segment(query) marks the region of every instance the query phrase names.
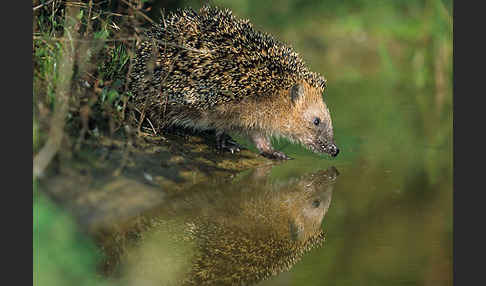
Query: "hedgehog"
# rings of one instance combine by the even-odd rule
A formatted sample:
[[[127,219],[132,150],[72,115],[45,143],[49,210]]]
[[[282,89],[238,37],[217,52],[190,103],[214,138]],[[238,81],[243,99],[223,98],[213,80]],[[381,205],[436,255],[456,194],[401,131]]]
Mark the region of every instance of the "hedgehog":
[[[154,130],[160,132],[173,127],[198,131],[214,131],[218,149],[235,153],[243,148],[228,134],[238,134],[250,138],[262,156],[272,159],[292,159],[284,153],[273,148],[271,138],[285,138],[294,143],[299,143],[315,153],[326,153],[333,157],[338,156],[339,150],[335,143],[331,116],[323,97],[327,80],[318,73],[310,71],[301,57],[291,48],[268,34],[255,30],[249,20],[235,17],[231,10],[204,5],[198,12],[192,9],[179,10],[163,18],[149,29],[140,44],[133,59],[129,87],[132,94],[131,98],[139,124],[146,118]]]

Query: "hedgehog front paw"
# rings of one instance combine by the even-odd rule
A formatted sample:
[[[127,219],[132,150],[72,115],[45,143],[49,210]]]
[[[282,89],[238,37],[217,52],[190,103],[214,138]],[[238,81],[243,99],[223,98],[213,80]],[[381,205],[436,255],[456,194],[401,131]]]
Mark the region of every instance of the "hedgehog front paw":
[[[245,148],[243,147],[235,141],[228,135],[224,133],[222,133],[216,135],[216,148],[221,151],[227,151],[232,153],[233,154],[237,152],[239,152]]]
[[[272,151],[270,152],[261,152],[260,154],[265,157],[269,159],[276,160],[289,160],[294,159],[288,156],[284,153],[279,151]]]

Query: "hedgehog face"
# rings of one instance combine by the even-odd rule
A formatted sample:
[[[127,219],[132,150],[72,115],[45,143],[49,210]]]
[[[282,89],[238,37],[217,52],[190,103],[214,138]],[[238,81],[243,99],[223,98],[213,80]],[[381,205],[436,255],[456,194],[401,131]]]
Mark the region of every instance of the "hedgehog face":
[[[294,140],[299,142],[312,151],[318,153],[326,153],[334,157],[338,155],[339,151],[338,147],[334,143],[332,122],[330,113],[322,97],[321,91],[306,84],[295,84],[290,90],[290,96],[292,101],[295,106],[293,117],[301,127],[297,133],[292,136]]]
[[[308,106],[304,113],[304,120],[308,124],[306,124],[310,134],[311,134],[312,140],[307,143],[308,148],[315,152],[326,153],[334,157],[338,156],[339,151],[338,147],[335,145],[333,137],[333,129],[329,111],[324,102],[323,101],[317,109],[315,105]]]

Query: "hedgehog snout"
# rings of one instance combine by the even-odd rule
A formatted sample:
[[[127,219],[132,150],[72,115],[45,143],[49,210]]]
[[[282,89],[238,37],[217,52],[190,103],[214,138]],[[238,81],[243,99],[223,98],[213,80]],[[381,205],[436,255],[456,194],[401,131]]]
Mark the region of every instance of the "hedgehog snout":
[[[330,156],[334,158],[335,157],[339,154],[340,150],[339,149],[336,145],[335,143],[330,143],[328,144],[322,144],[321,147],[324,152],[329,154]]]

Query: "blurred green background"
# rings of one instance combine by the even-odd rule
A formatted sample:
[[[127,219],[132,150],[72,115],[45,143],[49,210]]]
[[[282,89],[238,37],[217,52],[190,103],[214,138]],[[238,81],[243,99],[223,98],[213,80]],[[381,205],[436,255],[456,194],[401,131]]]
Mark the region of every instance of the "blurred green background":
[[[452,285],[452,120],[453,36],[452,1],[433,0],[321,1],[299,0],[257,1],[226,0],[209,2],[216,6],[232,9],[235,15],[249,19],[257,29],[264,31],[293,46],[313,70],[322,74],[328,79],[328,88],[323,96],[332,114],[336,142],[342,151],[336,159],[316,156],[298,146],[291,145],[287,142],[276,142],[278,147],[296,159],[273,169],[276,177],[308,172],[334,165],[340,171],[329,213],[325,217],[323,227],[329,235],[324,246],[308,255],[289,272],[260,284],[265,285]],[[45,198],[37,196],[36,183],[34,186],[34,285],[63,285],[73,279],[81,284],[95,284],[100,281],[90,275],[99,256],[92,243],[76,230],[75,224]],[[160,9],[171,10],[178,7],[200,8],[202,1],[141,1],[151,6],[149,17],[158,18]],[[36,144],[36,122],[34,122],[34,149]],[[52,253],[60,253],[54,259]],[[55,265],[66,265],[62,269]]]

